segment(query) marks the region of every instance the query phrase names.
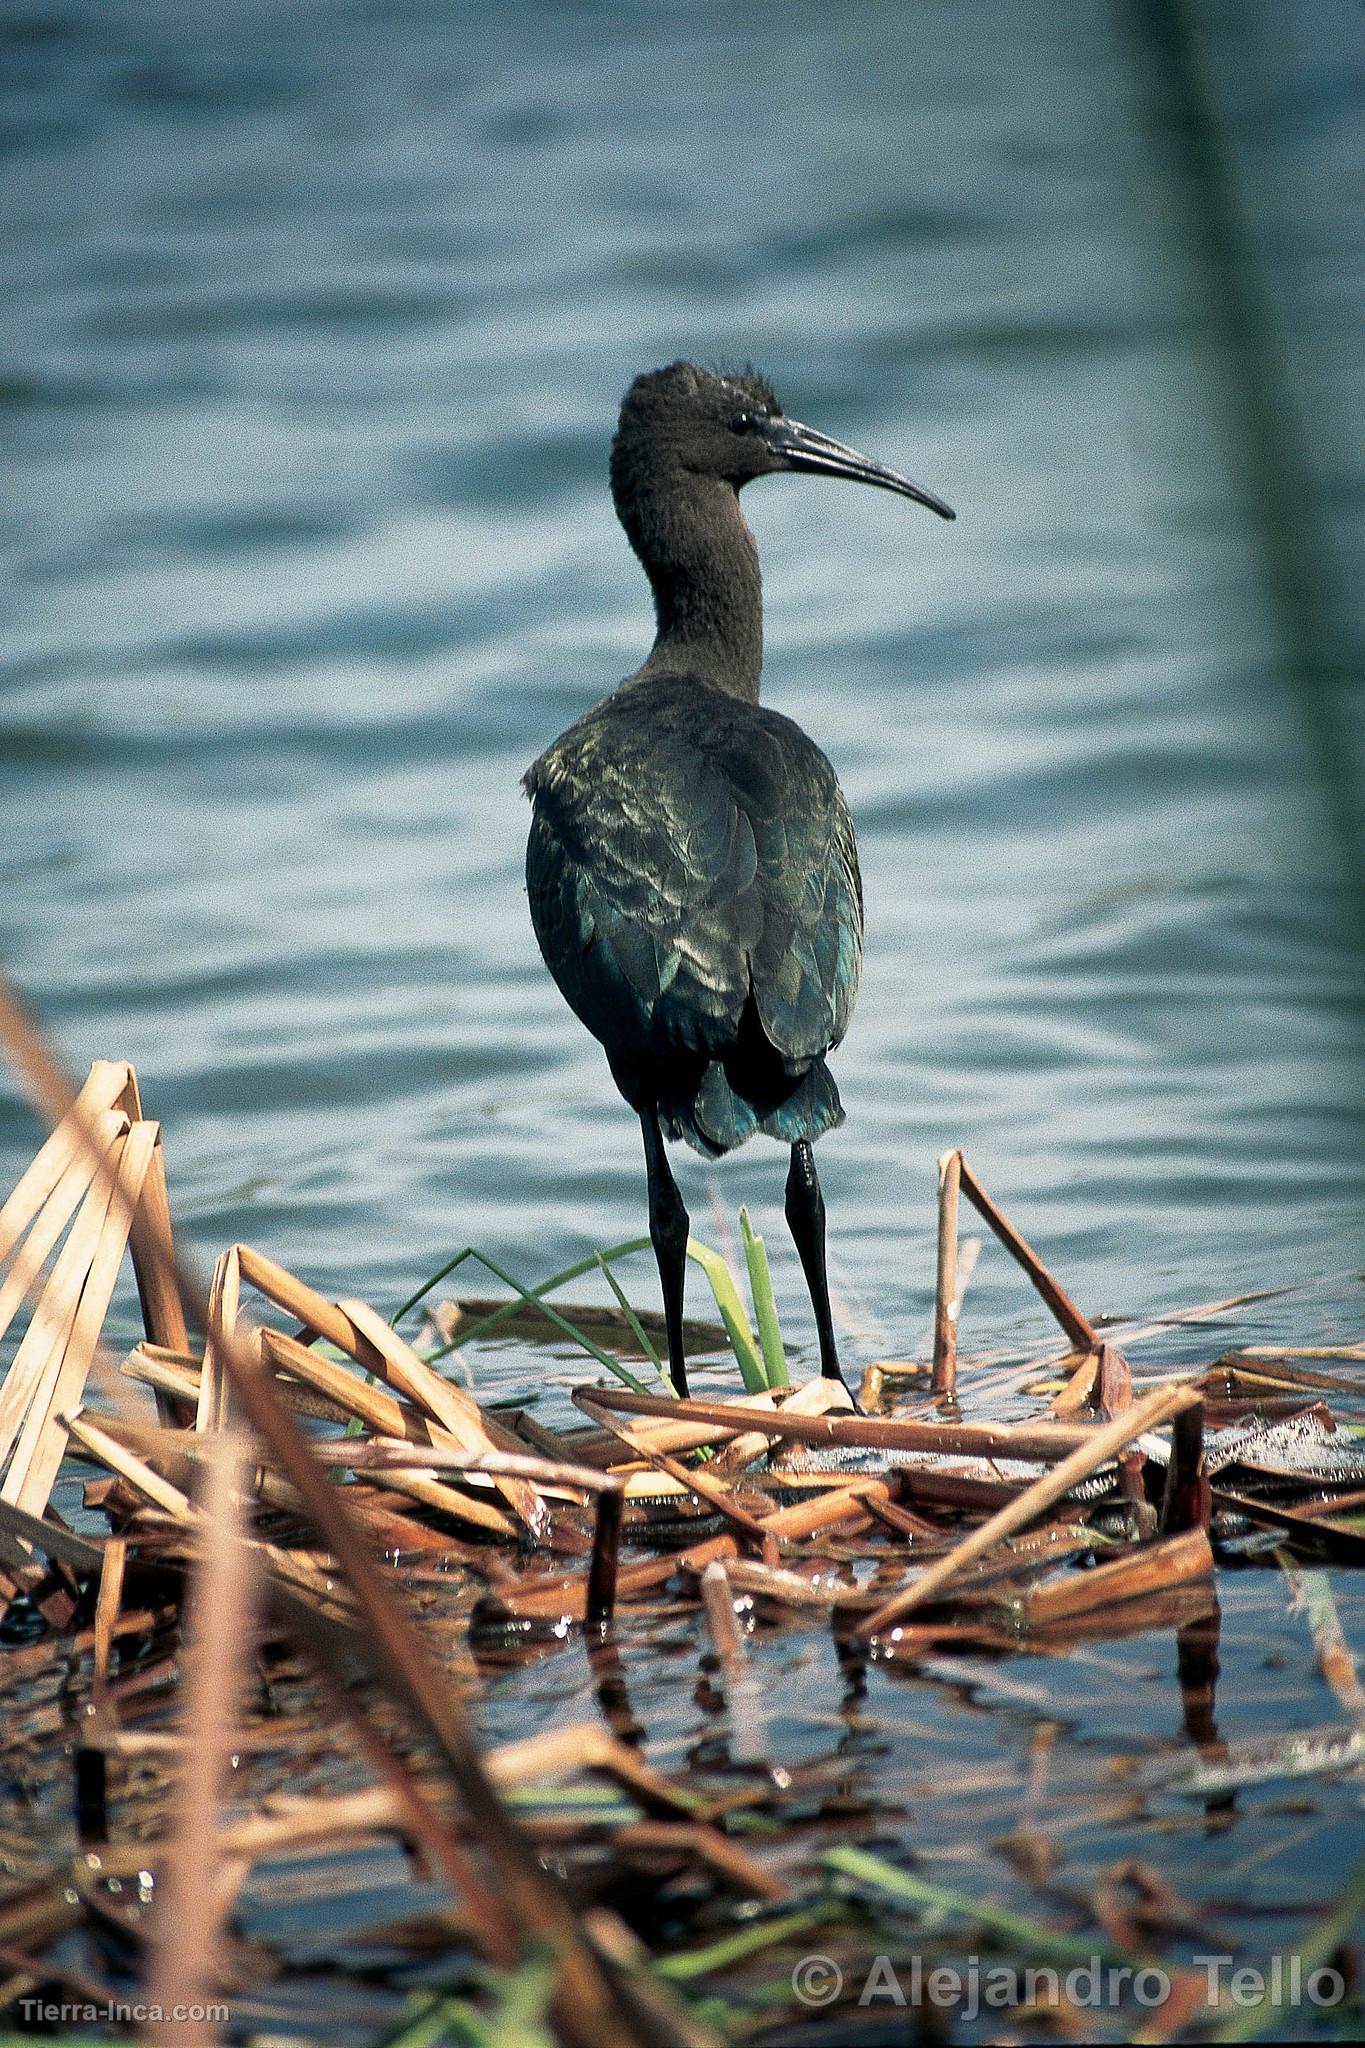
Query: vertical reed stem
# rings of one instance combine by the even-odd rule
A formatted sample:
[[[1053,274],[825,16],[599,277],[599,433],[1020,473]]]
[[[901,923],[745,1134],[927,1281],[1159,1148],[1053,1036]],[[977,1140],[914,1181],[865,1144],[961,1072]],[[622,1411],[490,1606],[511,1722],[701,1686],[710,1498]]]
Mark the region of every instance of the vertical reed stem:
[[[959,1195],[962,1163],[962,1152],[956,1149],[943,1154],[938,1161],[938,1234],[932,1389],[935,1395],[950,1399],[955,1394],[956,1378]]]
[[[612,1618],[615,1602],[624,1499],[624,1489],[618,1485],[603,1487],[598,1494],[592,1557],[586,1599],[585,1625],[589,1634],[603,1632]]]

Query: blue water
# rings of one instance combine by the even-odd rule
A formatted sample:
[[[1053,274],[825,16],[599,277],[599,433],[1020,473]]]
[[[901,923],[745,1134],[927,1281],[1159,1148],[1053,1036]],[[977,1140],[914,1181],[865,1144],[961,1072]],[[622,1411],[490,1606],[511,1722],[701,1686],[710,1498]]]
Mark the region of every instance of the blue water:
[[[850,1120],[820,1148],[840,1309],[854,1356],[921,1345],[932,1283],[933,1158],[955,1141],[1087,1308],[1127,1313],[1339,1275],[1359,1262],[1364,1118],[1358,990],[1316,770],[1285,675],[1259,537],[1221,443],[1216,394],[1192,324],[1124,17],[1094,5],[745,5],[176,7],[114,0],[6,11],[0,197],[9,282],[0,316],[6,611],[0,703],[0,924],[4,957],[73,1065],[127,1056],[165,1133],[174,1214],[205,1257],[244,1237],[320,1284],[389,1305],[470,1240],[530,1278],[643,1228],[643,1178],[633,1121],[539,963],[522,896],[523,767],[642,655],[648,594],[610,512],[604,462],[618,398],[634,372],[680,355],[761,364],[795,414],[905,469],[958,506],[951,529],[897,500],[793,476],[745,495],[766,567],[769,701],[802,721],[835,761],[860,826],[869,933],[861,1005],[835,1067]],[[1299,307],[1292,364],[1322,407],[1351,362],[1349,55],[1324,4],[1279,68],[1227,72],[1243,165],[1279,285]],[[688,1157],[678,1169],[700,1233],[717,1237],[747,1200],[773,1248],[788,1334],[810,1351],[809,1317],[779,1215],[784,1159],[756,1143],[714,1176]],[[1027,1341],[1039,1317],[999,1257],[973,1283],[963,1342]],[[1361,493],[1348,441],[1332,436],[1324,499],[1341,545]],[[0,1108],[3,1178],[21,1170],[35,1129],[8,1084]],[[1293,1304],[1266,1309],[1264,1330],[1296,1332]]]

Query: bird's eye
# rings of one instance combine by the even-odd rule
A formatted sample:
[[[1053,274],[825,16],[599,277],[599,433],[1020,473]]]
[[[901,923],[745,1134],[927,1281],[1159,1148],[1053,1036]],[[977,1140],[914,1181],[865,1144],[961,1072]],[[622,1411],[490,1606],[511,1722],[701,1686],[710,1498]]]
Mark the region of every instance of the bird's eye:
[[[730,431],[740,435],[753,431],[756,425],[755,415],[747,411],[741,411],[733,415],[729,423]]]

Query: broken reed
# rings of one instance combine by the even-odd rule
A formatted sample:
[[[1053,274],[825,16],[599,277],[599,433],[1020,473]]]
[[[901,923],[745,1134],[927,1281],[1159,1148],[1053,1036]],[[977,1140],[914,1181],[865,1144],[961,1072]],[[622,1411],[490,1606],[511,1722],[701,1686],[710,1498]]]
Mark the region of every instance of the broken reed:
[[[498,1969],[520,1968],[549,1929],[551,2021],[563,2040],[635,2040],[647,2005],[651,2038],[698,2042],[704,2036],[651,1979],[620,1974],[631,1941],[619,1923],[597,1914],[588,1938],[538,1857],[548,1821],[529,1837],[500,1797],[501,1776],[471,1743],[457,1697],[405,1615],[400,1581],[373,1562],[376,1549],[457,1564],[484,1592],[463,1614],[472,1633],[581,1622],[609,1661],[614,1616],[679,1588],[704,1615],[730,1698],[734,1758],[766,1767],[769,1738],[736,1607],[826,1614],[849,1642],[908,1658],[935,1644],[1011,1645],[1022,1628],[1048,1635],[1114,1623],[1121,1612],[1187,1618],[1211,1569],[1200,1388],[1173,1382],[1134,1398],[1130,1375],[954,1153],[942,1168],[935,1350],[940,1412],[934,1420],[835,1412],[843,1391],[819,1379],[790,1393],[775,1385],[775,1320],[757,1238],[745,1231],[763,1377],[741,1400],[681,1401],[601,1385],[575,1392],[588,1427],[571,1433],[485,1412],[361,1300],[330,1301],[253,1247],[230,1246],[203,1290],[172,1248],[156,1126],[144,1127],[132,1070],[101,1062],[77,1102],[35,1061],[64,1117],[0,1215],[0,1241],[12,1256],[0,1312],[39,1296],[0,1402],[12,1462],[0,1490],[0,1569],[61,1625],[85,1583],[95,1583],[93,1717],[80,1750],[90,1812],[101,1803],[104,1761],[125,1752],[110,1664],[132,1618],[122,1611],[129,1568],[187,1562],[195,1601],[238,1553],[258,1571],[266,1629],[288,1633],[312,1663],[377,1782],[371,1806],[344,1810],[417,1841],[446,1880],[472,1947]],[[957,1420],[954,1382],[958,1309],[954,1188],[976,1206],[1081,1350],[1049,1416],[1011,1425]],[[190,1626],[183,1754],[196,1756],[171,1819],[166,1881],[215,1904],[180,1957],[161,1956],[159,1983],[180,1995],[222,1979],[225,1901],[277,1832],[218,1818],[225,1745],[241,1738],[240,1663],[197,1656]],[[678,1789],[575,1735],[573,1767],[608,1772],[645,1818],[615,1817],[607,1831],[619,1855],[678,1855],[756,1899],[791,1893]],[[126,1247],[131,1247],[149,1333],[122,1370],[153,1388],[161,1418],[80,1412],[86,1374],[98,1363],[98,1316]],[[120,1525],[103,1543],[65,1529],[48,1514],[55,1442],[110,1474],[98,1487]],[[401,1761],[345,1683],[356,1655],[426,1739],[420,1767]],[[1109,1464],[1130,1540],[1097,1539],[1075,1485]],[[878,1452],[882,1470],[860,1474],[791,1467],[795,1448]],[[1043,1469],[1025,1482],[960,1469],[978,1460],[1014,1459]],[[253,1432],[249,1461],[227,1485],[221,1453],[243,1423]],[[664,1517],[710,1515],[698,1540],[667,1548]],[[1172,1443],[1160,1485],[1138,1441],[1169,1425]],[[875,1566],[865,1583],[826,1569],[828,1545]],[[1258,1504],[1345,1542],[1331,1515]],[[35,1908],[31,1936],[70,1922],[55,1895]],[[292,1329],[246,1319],[243,1291],[255,1290]],[[290,1416],[342,1426],[345,1435],[304,1437]],[[514,1307],[552,1316],[540,1290],[520,1289]],[[207,1336],[201,1354],[190,1350],[181,1299]],[[658,1553],[621,1562],[623,1544]],[[558,1840],[582,1838],[561,1818]]]

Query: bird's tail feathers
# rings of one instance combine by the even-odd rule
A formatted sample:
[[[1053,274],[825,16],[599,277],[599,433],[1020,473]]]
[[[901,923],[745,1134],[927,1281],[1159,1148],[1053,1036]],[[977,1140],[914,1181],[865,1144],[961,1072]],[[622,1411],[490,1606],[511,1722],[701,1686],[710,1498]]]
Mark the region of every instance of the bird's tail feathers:
[[[680,1137],[704,1156],[717,1157],[737,1147],[758,1132],[790,1145],[802,1140],[812,1141],[845,1120],[835,1082],[822,1056],[813,1061],[779,1100],[751,1101],[735,1087],[720,1060],[709,1062],[697,1086],[686,1096],[660,1100],[659,1109],[668,1136]]]

